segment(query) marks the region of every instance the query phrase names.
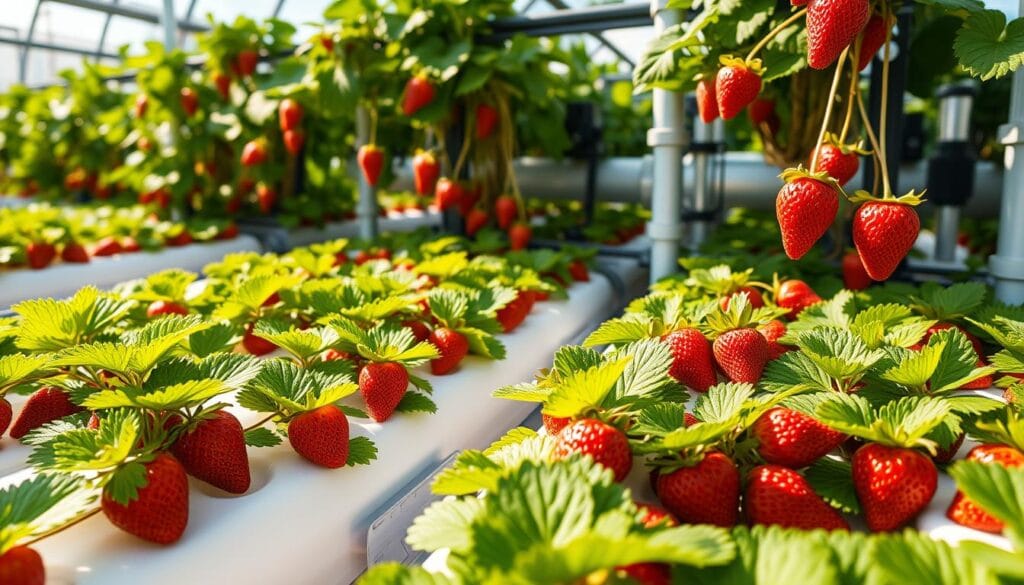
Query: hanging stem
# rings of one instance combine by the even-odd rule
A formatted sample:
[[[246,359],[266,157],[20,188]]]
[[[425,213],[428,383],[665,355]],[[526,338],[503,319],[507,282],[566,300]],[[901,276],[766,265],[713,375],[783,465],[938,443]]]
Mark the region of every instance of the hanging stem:
[[[807,8],[802,8],[793,14],[788,18],[773,29],[753,47],[746,57],[746,61],[750,61],[778,34],[783,30],[795,22],[807,13]]]
[[[378,121],[378,113],[375,99],[369,109],[370,126],[369,133],[369,144],[376,145],[376,141]]]
[[[452,178],[457,181],[459,177],[469,151],[471,140],[471,125],[468,121],[468,115],[464,130],[463,141],[461,146],[459,155],[454,168]]]
[[[274,418],[278,413],[272,413],[264,418],[249,426],[244,429],[244,432],[247,432],[256,428],[262,427],[265,424]]]
[[[887,110],[890,61],[891,27],[887,26],[884,44],[881,97],[881,104],[879,126],[881,163],[883,170],[882,180],[883,184],[883,199],[889,199],[893,198],[887,164],[886,138]],[[888,24],[890,16],[888,4],[883,2],[883,20]]]
[[[873,150],[873,158],[880,167],[881,172],[875,174],[876,185],[873,191],[877,192],[877,183],[879,173],[887,185],[888,169],[886,159],[882,156],[878,140],[871,125],[866,109],[864,105],[862,96],[858,93],[857,96],[857,102],[861,118],[865,126],[865,129]]]
[[[859,73],[858,69],[861,40],[858,40],[850,56],[851,72],[851,76],[847,99],[847,108],[839,140],[840,144],[845,144],[848,133],[850,128],[855,107],[855,95],[858,89]]]
[[[815,172],[819,156],[820,147],[824,140],[829,124],[843,68],[844,63],[848,54],[849,48],[847,47],[841,54],[836,65],[836,69],[830,90],[822,124],[815,147],[810,169],[811,174]]]

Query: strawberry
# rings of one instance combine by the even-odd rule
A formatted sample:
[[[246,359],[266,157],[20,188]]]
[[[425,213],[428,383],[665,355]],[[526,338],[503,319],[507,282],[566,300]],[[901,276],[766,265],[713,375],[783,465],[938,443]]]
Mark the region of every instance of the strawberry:
[[[231,77],[223,73],[217,73],[214,77],[214,84],[221,98],[226,101],[230,96]]]
[[[467,236],[472,237],[488,223],[489,217],[486,211],[478,208],[474,208],[466,215],[465,222],[465,231]]]
[[[33,430],[53,421],[84,410],[83,408],[73,403],[68,395],[64,390],[54,387],[47,386],[41,388],[32,394],[21,410],[10,431],[10,436],[15,439],[20,439]]]
[[[616,480],[620,482],[626,478],[632,468],[633,458],[628,439],[622,431],[615,427],[596,419],[584,418],[571,423],[561,430],[557,437],[553,456],[557,459],[564,459],[576,452],[593,458],[595,462],[611,470]]]
[[[651,503],[636,503],[638,511],[642,513],[641,524],[646,528],[673,527],[678,525],[678,521],[669,511],[662,507]]]
[[[9,585],[45,585],[46,578],[44,565],[41,556],[33,549],[26,546],[13,546],[0,556],[0,582]]]
[[[276,190],[264,183],[259,183],[256,190],[257,194],[257,202],[260,212],[264,214],[269,214],[272,210],[276,202],[277,194]]]
[[[304,133],[300,130],[285,130],[282,137],[285,148],[291,155],[297,155],[301,152],[305,139]]]
[[[349,423],[343,411],[335,404],[328,404],[311,411],[302,413],[293,418],[288,425],[288,439],[293,449],[303,457],[314,464],[333,469],[342,467],[347,463],[349,452]]]
[[[833,64],[844,50],[853,43],[866,25],[870,16],[870,2],[866,0],[808,0],[806,23],[808,42],[808,53],[807,57],[809,66],[815,69],[824,69]]]
[[[775,109],[775,104],[774,100],[767,98],[759,98],[751,102],[747,109],[748,116],[752,124],[756,127],[762,124],[770,124],[776,114]]]
[[[145,116],[148,109],[148,97],[144,94],[140,94],[136,96],[134,104],[134,111],[135,117],[140,119]]]
[[[0,397],[0,435],[2,435],[7,429],[11,422],[13,415],[12,407],[9,401],[5,397]]]
[[[373,144],[368,144],[360,147],[357,154],[357,161],[364,177],[368,184],[376,187],[384,164],[384,151]]]
[[[859,168],[860,159],[857,151],[853,148],[833,144],[828,141],[817,146],[817,162],[816,171],[823,172],[835,179],[839,186],[843,186],[856,175]]]
[[[527,223],[517,222],[509,228],[508,233],[511,250],[521,250],[527,248],[532,236],[532,231],[530,227]]]
[[[240,234],[237,224],[233,223],[228,223],[223,229],[219,231],[215,237],[215,239],[220,240],[230,240],[236,238]]]
[[[123,249],[121,244],[116,238],[109,236],[101,239],[94,244],[91,251],[91,255],[95,257],[102,257],[111,256],[122,252]]]
[[[248,167],[260,165],[266,162],[267,158],[266,145],[263,140],[257,139],[246,143],[243,149],[240,161],[242,165]]]
[[[441,356],[430,361],[431,372],[435,375],[442,375],[452,373],[469,351],[469,345],[465,336],[457,331],[444,327],[439,327],[430,333],[429,340],[438,350]]]
[[[742,286],[733,292],[721,298],[720,302],[720,306],[723,311],[727,311],[733,298],[742,295],[746,296],[749,303],[753,308],[760,308],[764,306],[763,298],[758,290],[750,286]]]
[[[962,492],[958,491],[954,497],[946,513],[949,519],[957,523],[974,529],[992,533],[1001,533],[1005,527],[1002,521],[994,517],[965,496]],[[994,464],[1009,468],[1015,468],[1024,467],[1024,453],[1010,446],[987,443],[974,447],[965,458],[969,461],[975,461],[986,464]]]
[[[501,325],[504,333],[509,333],[519,326],[525,319],[532,308],[533,300],[527,291],[519,291],[514,299],[504,307],[498,310],[496,314],[497,319]]]
[[[541,416],[543,425],[548,435],[555,436],[559,434],[561,430],[568,426],[572,420],[570,417],[556,417],[542,413]]]
[[[700,392],[706,392],[708,388],[717,383],[717,375],[715,371],[711,344],[699,329],[688,327],[675,330],[664,337],[663,342],[668,345],[673,360],[668,373],[680,383]]]
[[[284,132],[291,130],[298,130],[304,115],[304,109],[298,102],[290,98],[285,98],[278,104],[278,116],[280,129]]]
[[[723,57],[722,61],[723,67],[718,71],[715,81],[715,92],[720,116],[726,120],[732,119],[757,98],[762,86],[760,62],[756,60],[749,63],[739,59]]]
[[[860,257],[856,251],[850,251],[842,258],[842,270],[843,280],[845,288],[854,291],[865,290],[871,285],[872,281],[861,261]]]
[[[440,166],[433,154],[428,151],[418,151],[414,157],[412,163],[414,183],[416,193],[420,195],[428,195],[434,191],[440,172]]]
[[[776,525],[787,528],[837,530],[849,530],[849,526],[845,519],[816,493],[802,476],[795,471],[779,465],[760,465],[751,470],[747,477],[747,482],[744,494],[744,507],[748,522],[755,525]]]
[[[763,413],[750,428],[751,434],[758,442],[758,452],[767,463],[779,465],[795,469],[806,467],[841,445],[846,439],[845,435],[826,426],[812,417],[795,410],[782,407],[774,407]]]
[[[502,195],[495,200],[495,211],[497,219],[498,227],[503,230],[507,230],[512,224],[518,214],[518,205],[515,198],[509,195]]]
[[[409,328],[412,333],[414,338],[418,341],[426,341],[430,336],[431,332],[428,326],[424,322],[416,320],[411,320],[403,322],[404,327]]]
[[[577,282],[589,282],[590,278],[589,274],[589,270],[586,264],[581,260],[574,260],[568,264],[568,270],[573,280]]]
[[[132,253],[137,252],[141,250],[141,246],[135,238],[131,236],[127,236],[121,239],[120,246],[121,252],[128,253]]]
[[[931,501],[937,486],[937,470],[930,458],[912,449],[888,446],[872,443],[859,448],[852,458],[852,472],[855,489],[860,503],[865,512],[867,525],[873,531],[889,531],[899,529],[915,518]]]
[[[806,308],[822,301],[821,297],[815,293],[807,283],[801,280],[793,279],[785,281],[779,285],[776,295],[776,303],[779,307],[790,309],[788,316],[791,318],[795,318]]]
[[[249,324],[246,328],[242,341],[242,345],[250,354],[258,356],[264,355],[277,349],[276,345],[269,341],[252,333],[253,325]]]
[[[960,432],[956,437],[952,443],[945,447],[938,446],[935,453],[931,458],[936,463],[943,464],[947,464],[951,462],[961,447],[966,437],[965,433]]]
[[[740,328],[728,331],[717,337],[713,344],[713,352],[717,364],[731,381],[738,382],[757,383],[769,358],[769,348],[768,341],[754,328]]]
[[[475,132],[477,140],[484,140],[491,136],[498,121],[498,114],[497,110],[487,104],[480,104],[476,107],[475,114]]]
[[[175,236],[167,238],[165,241],[166,245],[172,247],[178,247],[187,245],[192,243],[193,239],[190,233],[186,230],[182,230],[175,235]]]
[[[401,364],[393,362],[372,362],[365,365],[359,373],[359,388],[371,417],[377,422],[384,422],[390,417],[405,394],[409,383],[409,375],[405,367]]]
[[[470,211],[474,208],[479,201],[482,195],[482,189],[480,185],[476,183],[471,183],[464,191],[463,195],[458,203],[458,209],[460,214],[464,217],[468,215]]]
[[[259,54],[257,50],[252,48],[248,48],[240,51],[236,57],[235,62],[235,66],[239,75],[243,77],[251,76],[255,71],[259,58]]]
[[[464,191],[461,184],[448,178],[442,178],[435,184],[435,201],[438,209],[444,211],[459,204],[464,196]]]
[[[199,101],[199,96],[192,88],[184,87],[180,90],[180,100],[181,106],[187,117],[190,117],[194,115],[198,109]]]
[[[720,452],[707,453],[697,464],[687,467],[683,467],[669,473],[662,472],[658,474],[655,490],[661,503],[676,517],[683,523],[702,524],[711,524],[723,527],[731,527],[736,525],[738,518],[740,491],[740,474],[732,460],[726,455]]]
[[[866,271],[873,280],[882,281],[888,279],[913,246],[918,236],[920,221],[916,212],[910,205],[887,201],[868,201],[860,206],[855,215],[853,222],[853,240]]]
[[[626,577],[630,580],[640,585],[672,585],[672,579],[670,565],[663,563],[646,562],[648,563],[638,563],[617,568],[616,570],[619,576]]]
[[[863,71],[884,44],[887,31],[893,25],[893,19],[889,18],[888,23],[880,14],[873,14],[869,19],[861,35],[861,42],[858,66],[858,71]]]
[[[28,264],[33,269],[40,269],[44,268],[50,264],[56,256],[56,249],[54,245],[46,242],[32,242],[27,245],[25,250]]]
[[[148,318],[154,318],[159,316],[171,314],[184,315],[188,315],[188,309],[187,309],[179,304],[171,301],[158,300],[152,302],[147,309],[146,313]]]
[[[63,246],[61,253],[61,258],[64,262],[73,263],[86,263],[90,261],[90,256],[84,246],[76,242],[69,242]]]
[[[693,413],[685,412],[683,418],[683,423],[684,427],[690,427],[701,422]]]
[[[216,410],[210,417],[200,420],[195,426],[178,437],[172,446],[171,451],[189,474],[198,479],[232,494],[242,494],[249,490],[251,478],[243,428],[237,418],[225,410]]]
[[[758,327],[758,331],[764,336],[769,346],[769,361],[776,359],[793,348],[782,344],[777,341],[787,333],[787,326],[781,321],[775,319]]]
[[[435,89],[431,82],[423,75],[418,75],[411,78],[407,81],[401,103],[401,110],[405,116],[412,116],[421,109],[427,106],[434,100],[435,94]]]
[[[187,525],[189,510],[189,493],[187,476],[181,464],[171,455],[162,452],[145,465],[146,485],[138,490],[137,498],[125,504],[115,501],[105,488],[102,498],[102,510],[112,524],[125,531],[145,540],[159,544],[170,544],[179,540]]]
[[[705,124],[709,124],[720,116],[716,93],[716,76],[708,76],[701,79],[698,83],[696,89],[696,99],[699,116]]]
[[[788,257],[795,260],[804,256],[827,231],[835,219],[839,206],[840,191],[835,184],[827,180],[824,175],[811,174],[800,169],[789,169],[781,175],[786,184],[779,191],[776,201],[776,212],[784,248]]]

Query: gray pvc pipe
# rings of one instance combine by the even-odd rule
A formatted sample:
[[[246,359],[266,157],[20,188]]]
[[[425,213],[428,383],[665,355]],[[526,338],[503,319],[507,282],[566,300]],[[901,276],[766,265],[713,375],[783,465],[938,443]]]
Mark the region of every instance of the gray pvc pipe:
[[[376,198],[376,188],[368,183],[362,173],[357,171],[359,179],[359,198],[356,211],[358,220],[360,237],[367,240],[374,239],[379,235],[379,227],[378,222],[379,216]],[[357,111],[357,138],[360,146],[368,143],[370,132],[370,114],[364,106],[358,106]]]

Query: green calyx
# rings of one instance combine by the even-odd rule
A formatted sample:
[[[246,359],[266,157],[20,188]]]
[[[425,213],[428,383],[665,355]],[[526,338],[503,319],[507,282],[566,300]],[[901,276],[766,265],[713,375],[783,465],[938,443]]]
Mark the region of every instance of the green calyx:
[[[924,198],[925,190],[918,193],[912,190],[903,196],[897,197],[887,194],[880,197],[871,194],[863,190],[858,190],[851,196],[847,196],[852,203],[865,203],[869,202],[899,204],[913,206],[919,205],[924,202]]]

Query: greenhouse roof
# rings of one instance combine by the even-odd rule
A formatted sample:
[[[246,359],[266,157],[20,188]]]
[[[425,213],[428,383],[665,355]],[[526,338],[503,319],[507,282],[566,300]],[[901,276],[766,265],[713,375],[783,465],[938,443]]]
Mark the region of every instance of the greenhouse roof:
[[[196,49],[196,34],[208,29],[208,18],[229,22],[241,15],[256,19],[277,17],[299,26],[298,40],[312,32],[314,23],[323,20],[322,13],[331,0],[103,0],[32,0],[6,3],[0,22],[0,59],[7,65],[0,69],[0,91],[16,82],[36,86],[59,82],[59,71],[79,67],[83,58],[106,65],[116,65],[120,62],[119,49],[127,46],[129,54],[140,53],[145,42],[166,39],[161,20],[165,7],[172,9],[178,25],[171,34],[176,45],[188,50]],[[649,26],[637,26],[583,36],[595,60],[634,63],[650,35]],[[515,6],[520,14],[533,16],[559,10],[585,7],[589,3],[579,0],[515,0]]]

